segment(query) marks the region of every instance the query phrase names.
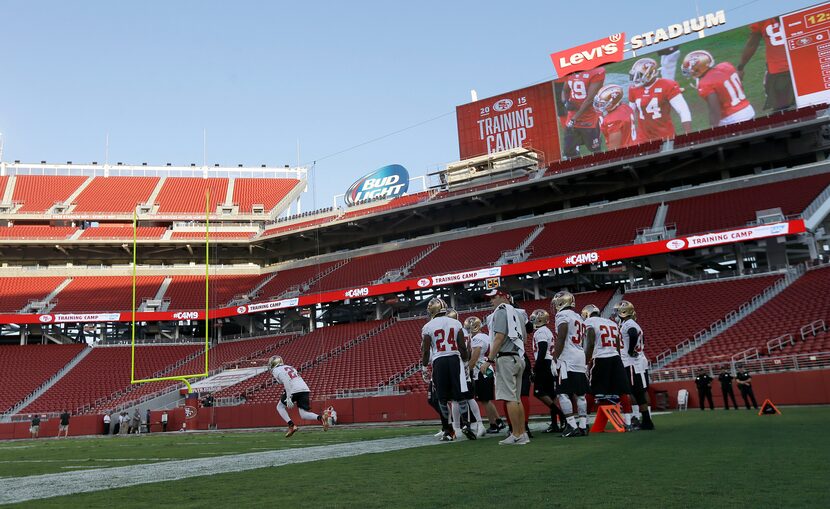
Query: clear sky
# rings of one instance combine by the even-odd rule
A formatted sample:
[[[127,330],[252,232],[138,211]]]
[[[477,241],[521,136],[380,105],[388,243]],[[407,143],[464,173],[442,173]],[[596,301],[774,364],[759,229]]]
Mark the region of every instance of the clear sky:
[[[812,1],[753,0],[686,0],[493,2],[489,1],[350,2],[206,1],[74,1],[0,0],[3,28],[0,89],[0,130],[5,140],[4,161],[103,162],[108,133],[110,162],[189,165],[203,163],[203,130],[207,130],[207,159],[209,165],[296,165],[299,138],[301,163],[314,165],[314,184],[303,200],[304,209],[327,206],[357,178],[382,165],[404,164],[415,177],[458,159],[455,106],[469,101],[471,87],[483,98],[553,78],[549,53],[623,31],[632,35],[726,8],[728,29],[816,3]]]

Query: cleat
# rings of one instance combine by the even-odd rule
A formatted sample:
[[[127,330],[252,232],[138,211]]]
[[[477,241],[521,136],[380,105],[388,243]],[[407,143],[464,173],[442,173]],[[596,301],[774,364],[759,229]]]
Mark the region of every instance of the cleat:
[[[497,434],[500,432],[500,428],[499,428],[496,426],[490,426],[486,431],[487,434]]]
[[[645,422],[644,422],[639,426],[639,430],[643,430],[648,431],[655,430],[654,424],[650,420]]]
[[[583,437],[588,436],[588,433],[587,428],[578,428],[578,432],[577,436]]]
[[[640,429],[641,422],[636,416],[632,416],[631,421],[631,425],[633,428]]]
[[[565,428],[562,433],[561,436],[565,438],[574,437],[580,436],[579,435],[579,429],[577,428],[572,427],[568,424],[566,424]]]
[[[465,437],[469,440],[476,440],[477,436],[475,432],[471,429],[469,425],[464,425],[461,429],[461,430]]]
[[[502,420],[497,420],[497,424],[496,424],[499,431],[503,430],[506,426]]]
[[[552,423],[548,426],[549,427],[542,432],[544,433],[561,433],[563,430],[557,425],[553,423]]]
[[[434,434],[434,437],[442,437],[444,436],[444,432],[445,431],[441,430]]]
[[[447,442],[451,442],[455,440],[455,435],[448,432],[444,432],[441,438],[441,441]]]
[[[297,425],[289,425],[288,430],[285,435],[285,438],[289,438],[300,429]]]

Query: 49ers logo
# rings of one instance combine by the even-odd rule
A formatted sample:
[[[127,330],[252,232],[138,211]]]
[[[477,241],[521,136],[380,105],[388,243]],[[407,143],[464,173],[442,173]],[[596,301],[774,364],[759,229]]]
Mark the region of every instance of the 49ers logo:
[[[589,263],[593,263],[599,261],[599,254],[595,251],[593,252],[584,253],[568,256],[570,257],[565,258],[565,265],[579,265]]]

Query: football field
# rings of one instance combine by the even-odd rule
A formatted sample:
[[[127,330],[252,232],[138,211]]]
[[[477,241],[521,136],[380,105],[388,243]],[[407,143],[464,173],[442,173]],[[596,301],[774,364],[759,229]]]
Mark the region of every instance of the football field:
[[[479,506],[526,507],[827,507],[826,471],[830,465],[830,445],[825,434],[830,418],[830,407],[782,408],[783,415],[758,417],[754,411],[691,411],[655,416],[657,431],[622,434],[596,434],[582,438],[564,439],[539,433],[528,446],[500,447],[494,439],[440,443],[432,436],[437,426],[422,426],[355,429],[336,428],[326,433],[312,427],[304,428],[289,441],[276,431],[223,433],[173,433],[123,437],[97,437],[57,440],[0,442],[0,501],[28,500],[14,507],[135,507],[153,505],[176,507],[463,507]]]

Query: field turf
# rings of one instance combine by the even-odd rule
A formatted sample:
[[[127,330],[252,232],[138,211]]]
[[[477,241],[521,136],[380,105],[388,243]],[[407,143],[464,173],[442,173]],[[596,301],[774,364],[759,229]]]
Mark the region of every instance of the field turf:
[[[517,507],[827,507],[826,471],[830,465],[830,444],[824,434],[830,419],[830,407],[783,408],[783,415],[759,417],[752,411],[691,411],[655,417],[658,431],[623,434],[596,434],[585,438],[563,439],[541,434],[525,447],[503,447],[493,439],[448,444],[172,481],[31,501],[18,507],[133,507],[160,504],[176,508],[205,507],[455,507],[486,506]],[[269,448],[314,446],[332,442],[431,434],[436,427],[413,427],[300,433],[289,441],[274,433],[172,434],[122,438],[0,443],[0,477],[67,471],[60,466],[113,466],[101,459],[133,458],[121,464],[159,462],[140,458],[191,458],[257,451]],[[24,460],[59,459],[59,463],[20,463]]]

